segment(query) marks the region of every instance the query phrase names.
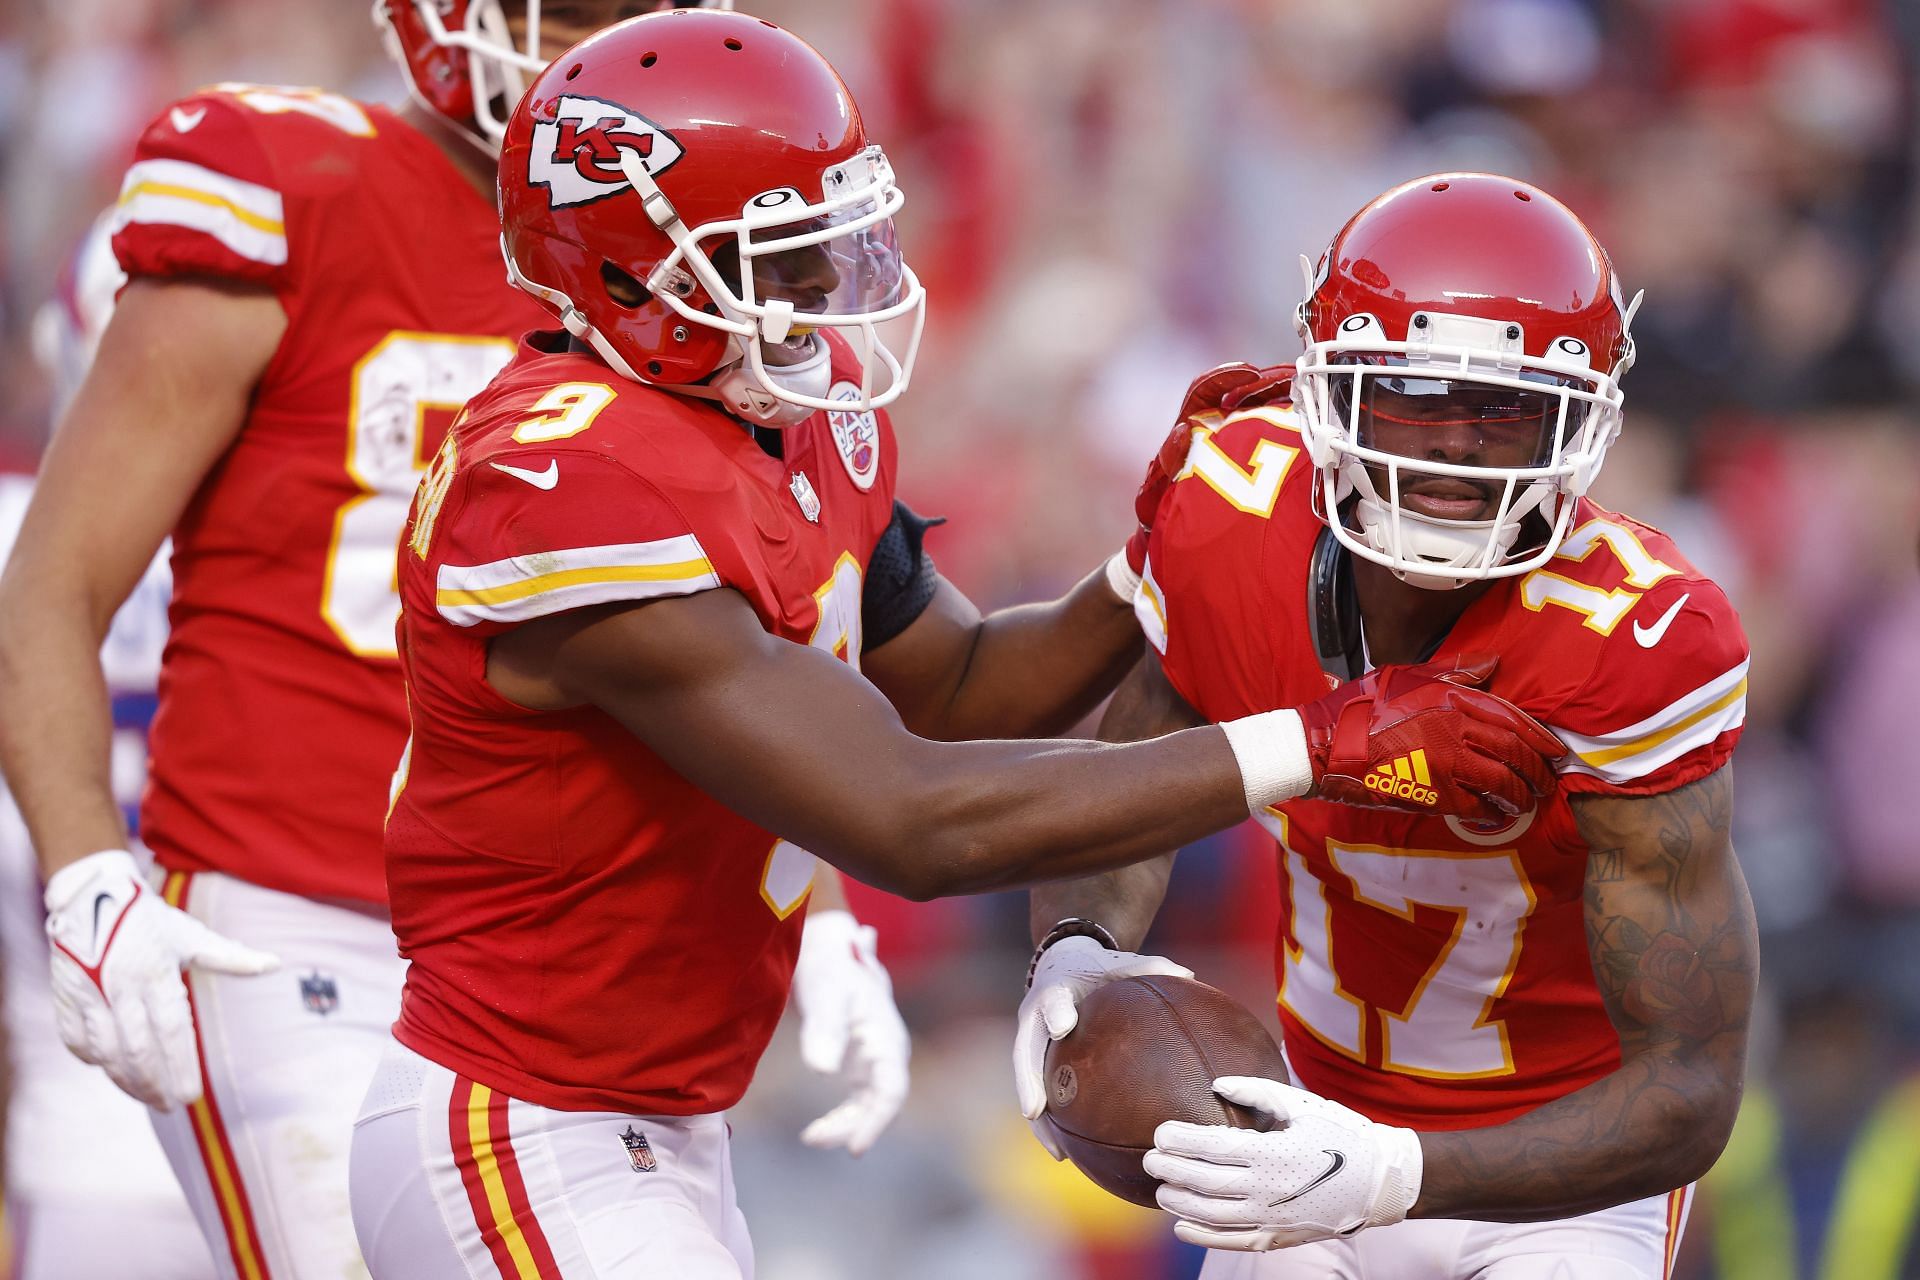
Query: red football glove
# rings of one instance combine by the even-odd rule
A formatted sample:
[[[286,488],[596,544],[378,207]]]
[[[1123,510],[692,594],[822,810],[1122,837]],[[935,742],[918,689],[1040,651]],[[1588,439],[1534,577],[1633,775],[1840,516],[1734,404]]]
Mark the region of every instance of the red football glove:
[[[1136,577],[1144,572],[1148,538],[1167,490],[1183,468],[1191,445],[1192,417],[1209,412],[1231,413],[1289,397],[1294,366],[1286,365],[1258,368],[1242,362],[1219,365],[1196,378],[1185,393],[1176,423],[1150,463],[1135,500],[1137,527],[1125,546],[1126,564]]]
[[[1318,797],[1350,805],[1479,819],[1503,819],[1525,811],[1552,793],[1558,781],[1552,764],[1568,750],[1554,734],[1508,701],[1477,687],[1493,674],[1498,658],[1482,654],[1420,665],[1379,668],[1300,708]]]

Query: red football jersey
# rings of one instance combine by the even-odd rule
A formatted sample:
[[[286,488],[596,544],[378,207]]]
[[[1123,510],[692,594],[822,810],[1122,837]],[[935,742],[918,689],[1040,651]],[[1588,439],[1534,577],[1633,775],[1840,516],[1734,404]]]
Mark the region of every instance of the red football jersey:
[[[558,1109],[697,1115],[730,1107],[743,1092],[786,1001],[815,859],[700,792],[611,717],[591,707],[556,713],[530,711],[502,699],[484,679],[488,639],[518,623],[584,606],[732,588],[745,597],[769,633],[859,662],[864,568],[891,518],[895,447],[884,415],[819,413],[782,432],[784,458],[773,458],[717,406],[623,381],[592,356],[556,351],[560,335],[535,335],[457,424],[422,486],[401,558],[402,642],[414,731],[385,835],[394,928],[410,967],[396,1036],[423,1055],[513,1096]],[[836,387],[859,377],[836,345]]]
[[[1728,761],[1744,718],[1748,648],[1728,600],[1657,531],[1582,501],[1565,544],[1547,565],[1524,577],[1499,580],[1460,617],[1435,656],[1487,651],[1500,656],[1490,687],[1558,732],[1571,749],[1554,799],[1508,824],[1482,824],[1304,800],[1277,806],[1259,818],[1277,840],[1284,908],[1276,964],[1286,1049],[1302,1085],[1381,1120],[1433,1130],[1495,1124],[1588,1084],[1618,1066],[1618,1043],[1593,980],[1581,912],[1589,850],[1574,824],[1567,793],[1653,794],[1700,779]],[[1155,526],[1137,610],[1175,689],[1212,721],[1312,701],[1329,687],[1312,648],[1307,616],[1310,555],[1324,526],[1310,506],[1318,481],[1289,411],[1261,408],[1200,431]],[[1420,786],[1425,759],[1396,760],[1388,784]]]
[[[192,499],[174,535],[172,629],[161,676],[142,834],[168,869],[222,871],[268,887],[310,896],[385,900],[379,819],[407,730],[396,650],[395,548],[416,481],[458,407],[510,359],[514,340],[545,313],[504,279],[495,211],[431,140],[387,110],[318,91],[231,85],[201,92],[165,110],[142,135],[113,220],[113,250],[130,277],[214,277],[273,289],[289,318],[285,337],[258,384],[244,428]]]

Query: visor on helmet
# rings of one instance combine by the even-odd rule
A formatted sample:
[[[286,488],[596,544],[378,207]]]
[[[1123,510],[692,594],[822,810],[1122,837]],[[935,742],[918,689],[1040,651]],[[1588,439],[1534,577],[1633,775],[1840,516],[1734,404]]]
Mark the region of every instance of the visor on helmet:
[[[1585,401],[1561,394],[1561,390],[1590,391],[1583,381],[1537,370],[1510,371],[1491,379],[1470,374],[1463,377],[1456,366],[1430,370],[1396,355],[1334,354],[1331,364],[1347,366],[1346,375],[1329,379],[1332,415],[1346,426],[1360,448],[1411,460],[1450,461],[1505,470],[1549,468],[1558,452],[1579,435],[1588,408]]]
[[[798,329],[834,328],[847,338],[862,366],[864,382],[857,401],[805,394],[767,378],[772,395],[808,409],[865,410],[887,405],[906,389],[922,328],[924,292],[899,248],[893,217],[904,201],[881,148],[873,146],[822,173],[820,194],[813,198],[790,186],[762,192],[748,200],[737,218],[709,222],[687,229],[668,227],[677,249],[653,271],[647,285],[688,321],[726,330],[740,340],[745,364],[757,377],[766,374],[762,344],[779,347]],[[902,354],[896,355],[881,338],[877,327],[895,319],[912,325]],[[718,307],[718,315],[687,302],[696,279]],[[641,191],[652,185],[646,175],[623,158],[623,164]]]

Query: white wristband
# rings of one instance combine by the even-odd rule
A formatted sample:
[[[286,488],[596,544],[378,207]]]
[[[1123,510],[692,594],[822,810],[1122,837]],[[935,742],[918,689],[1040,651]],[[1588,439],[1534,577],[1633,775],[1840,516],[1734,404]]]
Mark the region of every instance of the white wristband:
[[[1127,606],[1132,606],[1142,581],[1141,575],[1133,571],[1128,562],[1124,549],[1112,556],[1104,565],[1108,584],[1120,601]]]
[[[1239,763],[1249,812],[1257,815],[1270,806],[1305,795],[1314,783],[1303,723],[1296,710],[1282,709],[1219,723]]]

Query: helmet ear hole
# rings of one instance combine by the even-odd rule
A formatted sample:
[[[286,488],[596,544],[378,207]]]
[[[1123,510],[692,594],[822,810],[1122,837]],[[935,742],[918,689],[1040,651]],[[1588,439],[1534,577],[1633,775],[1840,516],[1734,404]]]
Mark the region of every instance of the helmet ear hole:
[[[630,310],[642,307],[652,300],[652,295],[639,279],[611,262],[603,260],[600,269],[602,283],[610,300],[617,306]]]

